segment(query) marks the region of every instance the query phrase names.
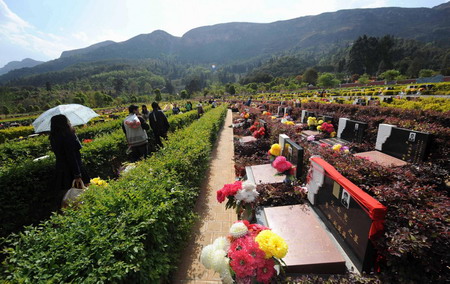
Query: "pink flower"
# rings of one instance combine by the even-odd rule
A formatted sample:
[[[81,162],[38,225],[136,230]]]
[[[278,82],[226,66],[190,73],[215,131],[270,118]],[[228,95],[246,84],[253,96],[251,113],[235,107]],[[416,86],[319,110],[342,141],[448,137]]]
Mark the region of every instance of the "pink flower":
[[[259,224],[249,224],[251,225],[247,226],[250,233],[250,235],[256,236],[260,232],[263,230],[270,230],[270,228],[264,226]]]
[[[329,145],[325,143],[321,143],[320,146],[321,147],[325,148],[329,146]]]
[[[275,263],[273,259],[268,259],[264,262],[264,266],[257,268],[257,280],[258,282],[267,283],[265,284],[270,283],[270,282],[272,278],[275,274],[275,269],[274,267]]]
[[[231,258],[230,265],[236,275],[236,277],[242,278],[253,275],[254,266],[255,262],[253,257],[245,250],[238,250],[228,255]]]
[[[219,203],[221,203],[225,200],[225,196],[226,197],[224,192],[222,188],[221,190],[218,190],[216,194],[217,194],[217,199]]]
[[[311,135],[307,137],[307,141],[314,141],[315,140],[315,136],[313,135]]]
[[[286,159],[284,156],[278,156],[274,161],[272,165],[279,173],[282,173],[292,168],[293,165],[288,161]]]

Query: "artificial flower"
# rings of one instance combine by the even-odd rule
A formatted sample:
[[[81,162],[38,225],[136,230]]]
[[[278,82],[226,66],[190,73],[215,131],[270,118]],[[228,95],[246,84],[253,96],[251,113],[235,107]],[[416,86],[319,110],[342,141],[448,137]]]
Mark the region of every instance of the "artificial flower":
[[[310,142],[315,141],[315,136],[313,135],[311,135],[307,137],[307,141],[308,141]]]
[[[281,146],[278,144],[276,143],[272,145],[269,151],[270,154],[274,156],[280,156],[281,154]]]
[[[214,246],[216,250],[228,250],[230,243],[228,239],[224,237],[219,237],[213,242],[213,246]]]
[[[200,259],[201,263],[208,269],[211,269],[212,267],[213,258],[213,254],[216,250],[214,246],[212,245],[208,245],[204,247],[201,252]]]
[[[256,190],[243,190],[245,189],[238,191],[235,196],[236,199],[248,203],[250,203],[254,202],[259,194]]]
[[[274,161],[272,165],[279,173],[283,173],[288,170],[292,168],[293,165],[288,161],[286,159],[284,156],[278,156]]]
[[[319,119],[318,124],[323,124],[325,122],[322,120],[320,120]]]
[[[239,238],[244,236],[247,234],[248,230],[247,226],[242,222],[237,222],[233,224],[230,229],[230,234],[235,238]]]
[[[253,258],[247,251],[243,250],[238,250],[229,255],[231,259],[230,264],[231,268],[232,268],[236,275],[236,277],[243,278],[248,276],[252,276],[254,267],[254,262],[255,262]]]
[[[267,284],[270,283],[271,280],[275,273],[276,272],[274,267],[275,265],[275,263],[273,259],[268,259],[264,261],[264,265],[262,267],[258,267],[257,270],[257,281],[260,282]]]
[[[339,152],[341,150],[342,146],[341,144],[336,144],[332,146],[332,149],[337,152]]]
[[[330,137],[332,138],[336,137],[336,132],[334,131],[330,133]]]
[[[317,130],[320,131],[321,130],[321,126],[317,126]]]
[[[258,244],[261,250],[263,250],[266,254],[266,260],[274,256],[280,259],[284,257],[287,253],[288,247],[286,242],[281,237],[270,230],[263,230],[256,236],[255,240]]]
[[[229,262],[228,258],[226,256],[226,252],[223,250],[215,250],[211,255],[211,268],[215,271],[220,273],[221,272],[228,268]]]

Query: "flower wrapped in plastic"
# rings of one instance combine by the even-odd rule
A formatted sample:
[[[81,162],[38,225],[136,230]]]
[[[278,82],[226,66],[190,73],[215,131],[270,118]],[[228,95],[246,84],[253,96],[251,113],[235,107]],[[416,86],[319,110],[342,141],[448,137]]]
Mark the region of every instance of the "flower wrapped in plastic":
[[[277,175],[284,175],[287,177],[284,181],[285,183],[290,184],[291,180],[292,180],[295,173],[295,168],[289,161],[288,162],[284,156],[279,156],[273,161],[272,166],[278,171]]]
[[[274,143],[276,144],[273,144],[268,152],[269,158],[272,163],[275,159],[277,157],[281,155],[281,147],[278,143]]]
[[[250,220],[254,218],[253,217],[254,206],[256,199],[259,195],[256,189],[256,185],[250,181],[240,182],[242,181],[237,181],[232,184],[227,184],[221,189],[217,191],[217,199],[221,204],[227,197],[226,209],[232,208],[235,209],[237,214],[240,219],[246,219]]]
[[[230,230],[230,234],[227,239],[222,237],[215,240],[213,244],[204,247],[201,253],[200,259],[203,265],[208,269],[212,269],[220,274],[221,278],[224,283],[270,283],[276,276],[280,269],[285,265],[282,259],[288,253],[288,246],[284,239],[266,227],[258,224],[250,224],[245,221],[238,221],[231,226]]]

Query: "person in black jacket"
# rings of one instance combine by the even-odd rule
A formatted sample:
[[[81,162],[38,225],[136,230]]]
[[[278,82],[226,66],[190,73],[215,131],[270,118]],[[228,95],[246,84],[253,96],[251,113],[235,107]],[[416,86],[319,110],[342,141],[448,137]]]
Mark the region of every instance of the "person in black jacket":
[[[167,139],[167,133],[169,129],[169,124],[167,118],[163,112],[161,110],[157,102],[153,102],[152,105],[153,111],[150,113],[149,118],[150,125],[153,131],[155,137],[156,145],[162,148],[163,144],[161,140],[161,137]]]
[[[128,144],[131,150],[131,161],[135,162],[142,158],[146,158],[148,154],[148,137],[146,131],[150,128],[143,117],[139,115],[139,111],[138,106],[134,105],[129,105],[129,114],[124,120],[122,124],[122,128],[126,136]]]
[[[72,187],[72,183],[76,188],[82,188],[83,184],[89,184],[90,179],[82,164],[80,150],[82,146],[76,134],[74,129],[65,115],[56,115],[51,118],[50,142],[51,148],[54,153],[56,158],[55,173],[55,189],[58,195],[58,204],[59,204],[66,191]]]

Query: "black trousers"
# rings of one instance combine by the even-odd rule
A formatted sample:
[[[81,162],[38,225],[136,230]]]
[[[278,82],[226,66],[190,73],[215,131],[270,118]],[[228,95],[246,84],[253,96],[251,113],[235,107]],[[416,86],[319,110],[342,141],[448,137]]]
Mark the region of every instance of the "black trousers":
[[[142,158],[146,158],[148,155],[148,145],[146,142],[146,144],[139,146],[131,147],[131,162],[135,162],[141,159]]]
[[[165,138],[163,139],[167,140],[167,133],[164,134],[154,133],[155,138],[156,146],[157,147],[163,148],[164,146],[161,140],[161,138]]]

